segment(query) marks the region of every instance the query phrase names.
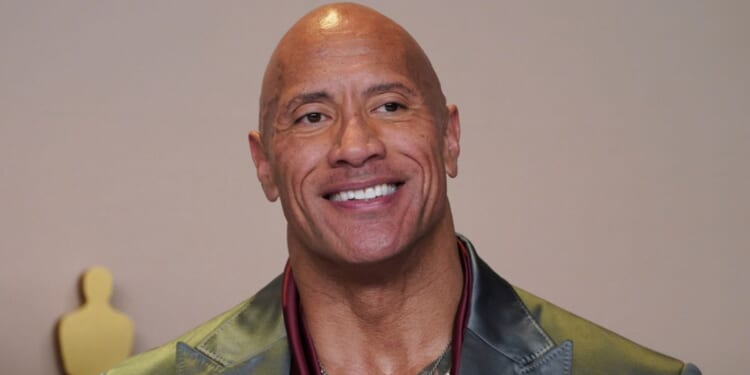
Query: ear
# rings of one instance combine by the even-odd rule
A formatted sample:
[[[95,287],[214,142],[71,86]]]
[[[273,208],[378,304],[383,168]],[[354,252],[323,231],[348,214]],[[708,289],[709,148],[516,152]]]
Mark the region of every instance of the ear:
[[[257,177],[260,182],[267,199],[272,202],[276,200],[279,196],[278,189],[271,172],[271,166],[264,148],[262,137],[258,131],[251,131],[248,136],[251,155],[257,171]]]
[[[444,140],[443,156],[447,175],[453,178],[457,177],[458,169],[458,157],[460,153],[460,122],[458,108],[454,105],[448,105],[447,110],[447,119],[443,136]]]

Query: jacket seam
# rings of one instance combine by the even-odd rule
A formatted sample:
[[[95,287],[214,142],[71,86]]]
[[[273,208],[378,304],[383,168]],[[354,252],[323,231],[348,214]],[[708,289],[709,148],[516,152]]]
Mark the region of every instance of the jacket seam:
[[[519,369],[519,373],[525,374],[542,366],[543,365],[548,363],[566,352],[562,350],[572,346],[572,342],[566,340],[560,347],[561,350],[556,351],[550,355],[542,359],[536,363],[531,364]],[[570,365],[569,359],[566,359],[563,364],[564,373],[569,373]]]

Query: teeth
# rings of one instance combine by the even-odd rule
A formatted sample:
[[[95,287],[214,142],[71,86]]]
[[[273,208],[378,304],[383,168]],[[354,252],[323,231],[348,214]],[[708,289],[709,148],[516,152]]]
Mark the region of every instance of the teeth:
[[[349,200],[367,200],[389,195],[395,192],[397,188],[395,184],[379,184],[381,185],[372,186],[364,189],[343,191],[333,194],[328,198],[332,201],[337,202]]]

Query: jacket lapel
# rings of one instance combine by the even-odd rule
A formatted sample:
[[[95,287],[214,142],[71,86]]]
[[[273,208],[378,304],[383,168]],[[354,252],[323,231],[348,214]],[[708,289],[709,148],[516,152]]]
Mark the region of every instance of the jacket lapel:
[[[566,341],[557,346],[542,329],[533,318],[510,284],[505,281],[477,256],[472,244],[465,237],[459,236],[469,250],[473,275],[470,316],[464,340],[461,363],[460,374],[490,374],[497,375],[524,374],[567,375],[572,373],[573,343]]]
[[[289,374],[289,364],[290,362],[288,348],[285,340],[278,340],[261,353],[242,362],[226,367],[212,360],[205,354],[183,343],[177,343],[176,362],[176,375],[236,375],[259,374]]]
[[[281,304],[281,277],[278,277],[256,294],[246,307],[222,323],[193,348],[183,343],[177,343],[176,362],[176,375],[199,375],[270,374],[289,374],[289,356]]]

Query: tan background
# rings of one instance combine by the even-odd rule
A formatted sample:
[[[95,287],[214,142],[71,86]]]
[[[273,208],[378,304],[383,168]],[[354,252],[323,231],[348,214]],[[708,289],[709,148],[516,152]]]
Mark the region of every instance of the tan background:
[[[464,135],[459,178],[450,185],[458,229],[472,238],[483,256],[509,280],[648,346],[698,363],[707,374],[746,374],[749,343],[750,189],[750,1],[604,1],[534,2],[455,1],[447,2],[386,0],[372,4],[410,29],[432,58],[449,99],[461,108]],[[53,334],[55,318],[77,306],[76,278],[88,265],[101,264],[112,268],[116,281],[114,304],[136,321],[136,351],[160,344],[250,295],[282,269],[285,256],[283,221],[278,205],[265,202],[255,178],[244,136],[256,123],[258,85],[268,56],[285,29],[316,2],[292,1],[0,1],[0,371],[4,374],[56,374]]]

